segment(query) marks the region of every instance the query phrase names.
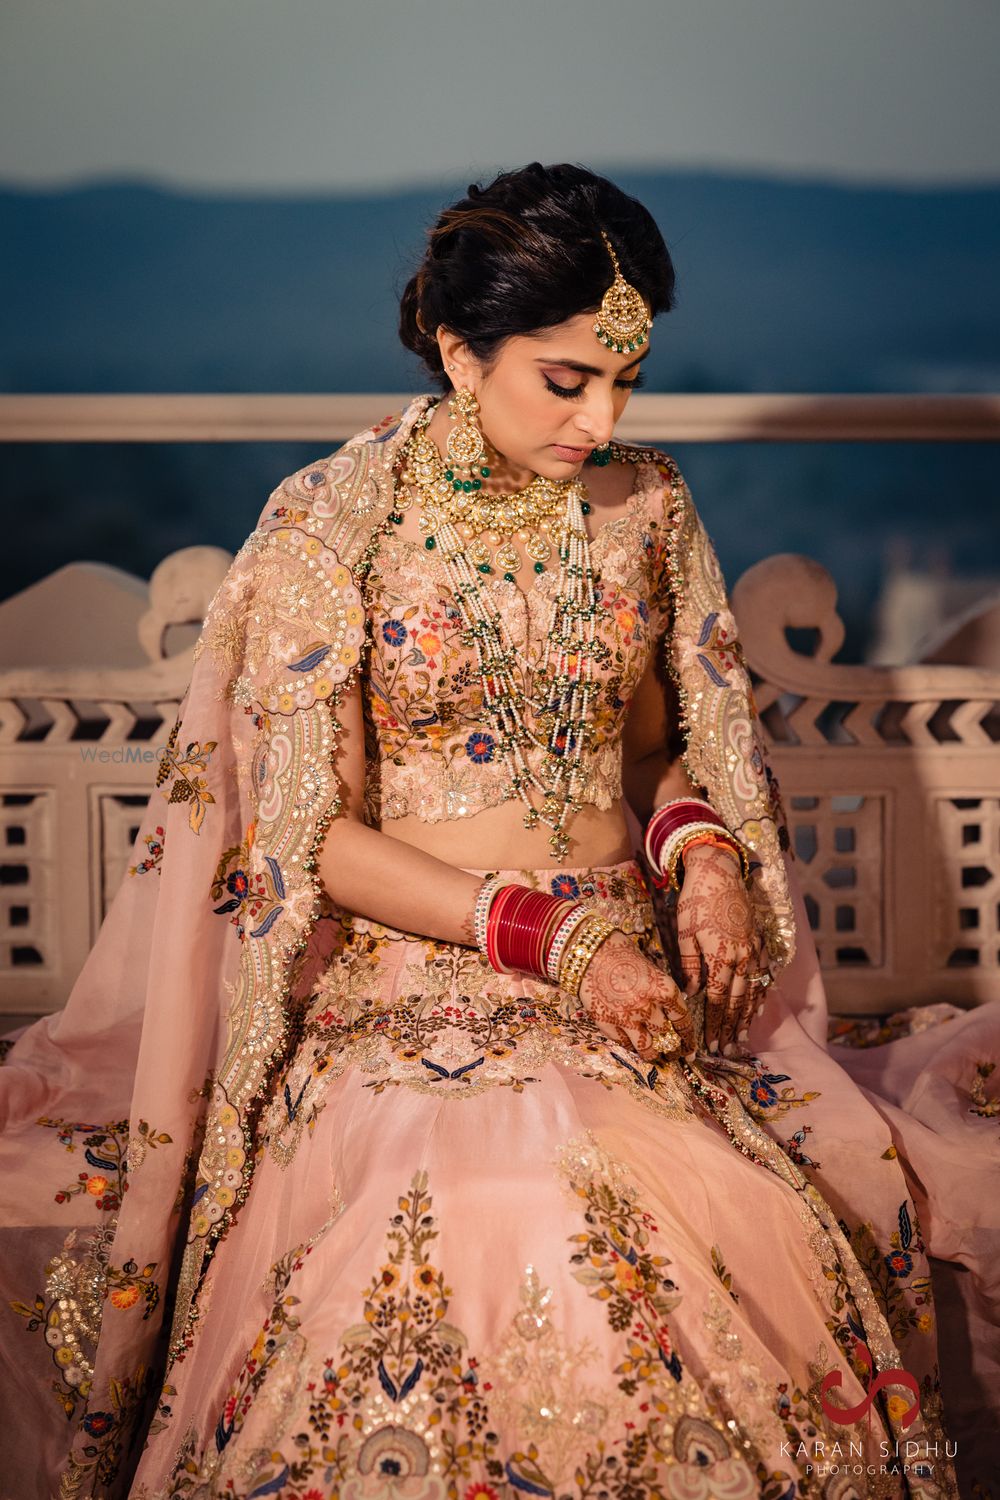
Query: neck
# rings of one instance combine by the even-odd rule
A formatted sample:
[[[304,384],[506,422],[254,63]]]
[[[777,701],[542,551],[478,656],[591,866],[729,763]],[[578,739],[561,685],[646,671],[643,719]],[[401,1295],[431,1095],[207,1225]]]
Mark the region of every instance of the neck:
[[[484,439],[487,455],[486,466],[490,468],[490,476],[482,482],[484,491],[502,493],[524,489],[536,476],[535,471],[516,465],[494,448],[484,430]],[[453,425],[448,409],[448,399],[446,395],[440,399],[425,432],[435,444],[443,460],[447,463],[447,439]]]

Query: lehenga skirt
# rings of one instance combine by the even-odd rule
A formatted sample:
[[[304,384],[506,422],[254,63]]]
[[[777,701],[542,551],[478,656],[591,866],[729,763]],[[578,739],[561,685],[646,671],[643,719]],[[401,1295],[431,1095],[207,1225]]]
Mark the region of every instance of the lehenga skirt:
[[[814,1089],[760,1060],[645,1061],[605,1036],[555,987],[493,972],[474,950],[411,936],[341,912],[330,963],[311,995],[300,1043],[273,1097],[252,1195],[213,1259],[200,1299],[198,1340],[174,1365],[130,1493],[140,1497],[293,1497],[297,1500],[512,1500],[516,1496],[687,1500],[954,1494],[940,1420],[929,1281],[918,1228],[886,1127],[819,1046]],[[592,898],[654,956],[663,956],[640,869],[630,862],[597,870],[506,872],[511,879]],[[825,1183],[806,1131],[777,1132],[776,1121],[810,1117],[832,1087],[842,1170]]]

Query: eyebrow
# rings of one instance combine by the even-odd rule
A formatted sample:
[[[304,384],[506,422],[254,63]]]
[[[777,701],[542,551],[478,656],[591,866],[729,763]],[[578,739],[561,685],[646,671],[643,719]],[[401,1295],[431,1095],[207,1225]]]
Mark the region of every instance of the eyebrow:
[[[558,365],[580,373],[598,376],[602,375],[606,372],[598,367],[570,359],[554,357],[540,357],[535,361],[540,364]],[[647,357],[651,351],[651,346],[647,343],[645,350],[621,369],[629,369]]]

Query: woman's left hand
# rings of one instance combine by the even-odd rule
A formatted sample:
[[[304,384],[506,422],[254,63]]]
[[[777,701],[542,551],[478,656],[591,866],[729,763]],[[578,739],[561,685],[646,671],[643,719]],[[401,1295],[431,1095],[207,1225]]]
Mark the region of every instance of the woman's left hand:
[[[754,910],[736,858],[726,850],[710,844],[692,846],[683,856],[684,874],[677,909],[680,959],[689,996],[705,984],[705,1049],[731,1055],[744,1045],[750,1022],[765,996],[765,989],[753,978],[767,972],[766,953],[755,921]]]

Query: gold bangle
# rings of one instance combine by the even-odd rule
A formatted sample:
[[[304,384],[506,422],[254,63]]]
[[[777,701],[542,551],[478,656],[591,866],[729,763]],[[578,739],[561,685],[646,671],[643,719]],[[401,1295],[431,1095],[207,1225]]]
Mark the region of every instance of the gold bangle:
[[[603,917],[593,914],[577,928],[562,957],[559,972],[559,986],[573,996],[578,995],[581,983],[587,968],[596,951],[610,935],[620,929]]]
[[[717,835],[713,835],[704,830],[692,831],[687,838],[679,838],[671,853],[666,872],[668,887],[674,891],[681,889],[677,876],[678,868],[688,847],[702,842],[728,848],[736,855],[740,866],[741,878],[745,881],[749,879],[750,871],[750,855],[745,845],[727,830],[720,829]]]

